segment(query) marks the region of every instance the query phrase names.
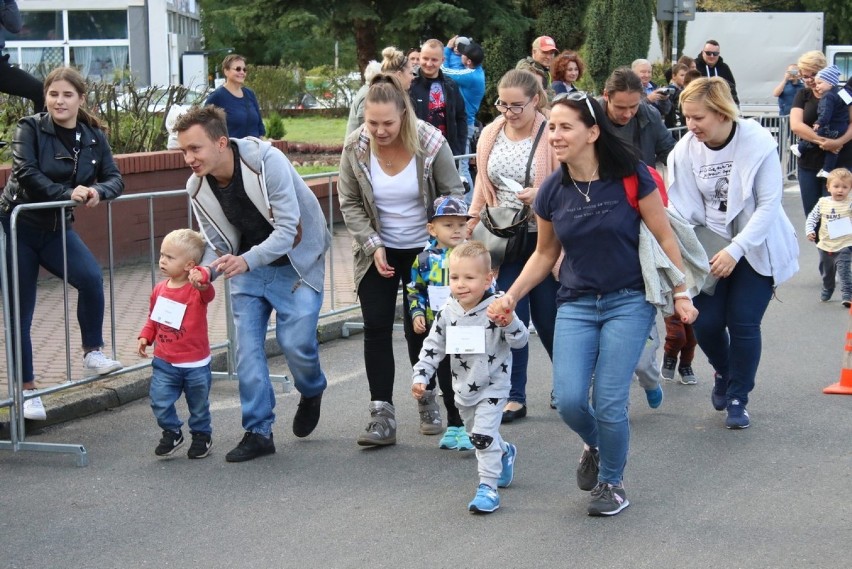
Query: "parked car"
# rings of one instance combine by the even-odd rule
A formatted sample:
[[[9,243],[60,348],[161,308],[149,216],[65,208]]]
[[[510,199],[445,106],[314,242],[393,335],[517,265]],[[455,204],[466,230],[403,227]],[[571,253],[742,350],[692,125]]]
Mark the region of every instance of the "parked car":
[[[168,87],[145,87],[126,92],[118,96],[116,100],[118,108],[128,111],[138,111],[144,109],[153,114],[164,114],[170,106],[176,104],[187,105],[202,104],[211,90],[192,90],[180,85],[173,85]]]

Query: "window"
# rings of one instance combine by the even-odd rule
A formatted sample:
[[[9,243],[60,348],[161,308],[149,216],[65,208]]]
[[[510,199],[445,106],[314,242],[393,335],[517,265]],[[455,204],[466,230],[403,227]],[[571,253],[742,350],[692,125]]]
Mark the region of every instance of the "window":
[[[69,40],[95,40],[128,39],[127,10],[103,10],[93,11],[68,11]]]
[[[22,20],[22,30],[17,34],[8,34],[7,40],[21,41],[46,40],[63,40],[63,32],[62,13],[58,11],[33,11],[31,12],[21,12]]]

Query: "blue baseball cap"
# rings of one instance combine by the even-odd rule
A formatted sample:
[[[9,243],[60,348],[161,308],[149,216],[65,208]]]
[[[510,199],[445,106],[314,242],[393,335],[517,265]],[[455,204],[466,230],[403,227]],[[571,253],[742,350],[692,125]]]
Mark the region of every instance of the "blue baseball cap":
[[[432,221],[435,217],[450,216],[457,216],[461,217],[472,218],[473,216],[469,215],[466,202],[461,198],[454,196],[443,196],[436,199],[430,208],[428,214],[428,221]]]

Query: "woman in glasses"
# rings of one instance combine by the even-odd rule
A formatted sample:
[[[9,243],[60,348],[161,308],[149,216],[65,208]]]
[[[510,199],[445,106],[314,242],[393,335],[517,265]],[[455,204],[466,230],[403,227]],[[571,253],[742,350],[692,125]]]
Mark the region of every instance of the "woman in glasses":
[[[852,127],[840,138],[830,139],[819,136],[812,128],[817,119],[820,94],[814,87],[816,74],[828,65],[825,55],[819,51],[810,51],[801,55],[797,63],[801,80],[805,87],[796,93],[790,112],[790,124],[792,132],[801,139],[814,143],[816,146],[807,149],[798,157],[797,170],[803,208],[806,216],[810,213],[820,197],[826,196],[825,179],[817,176],[823,164],[825,152],[839,152],[837,167],[852,168],[852,145],[846,145],[852,138]],[[799,150],[794,144],[791,149]]]
[[[454,194],[462,196],[463,188],[450,148],[439,130],[416,118],[407,92],[394,74],[379,74],[373,80],[365,98],[364,123],[347,137],[341,159],[338,189],[342,215],[354,242],[354,276],[364,324],[364,359],[370,391],[370,420],[356,441],[363,446],[380,446],[396,444],[396,422],[393,395],[395,368],[392,341],[392,333],[397,310],[399,285],[409,283],[413,263],[428,241],[427,208],[440,195]],[[416,364],[425,334],[415,334],[409,311],[403,309],[403,320],[410,364]],[[437,408],[433,396],[428,398],[429,412],[421,415],[421,428],[426,420],[434,421]],[[432,377],[428,389],[434,391],[435,381]]]
[[[753,389],[761,352],[761,321],[776,287],[798,271],[798,246],[794,230],[782,207],[783,180],[775,140],[757,121],[740,119],[727,82],[719,78],[699,78],[690,83],[681,94],[680,102],[689,131],[678,143],[669,157],[668,165],[674,179],[668,193],[670,205],[694,226],[708,254],[711,275],[717,279],[713,292],[703,292],[695,298],[695,305],[701,314],[694,327],[698,343],[715,370],[715,384],[711,394],[712,405],[717,410],[727,412],[725,424],[728,429],[749,428],[750,418],[746,407]]]
[[[100,121],[85,108],[86,81],[75,68],[59,67],[50,72],[43,85],[47,112],[23,118],[18,124],[12,143],[13,157],[12,174],[0,198],[0,221],[6,234],[7,260],[12,277],[11,211],[20,205],[71,200],[92,209],[102,201],[117,198],[123,191],[124,185]],[[122,364],[107,357],[102,351],[104,343],[102,330],[105,306],[102,273],[97,260],[72,227],[74,216],[71,207],[20,211],[17,218],[18,289],[20,293],[20,310],[22,358],[18,364],[22,370],[24,395],[36,389],[30,329],[34,315],[39,268],[43,267],[59,278],[66,276],[70,285],[78,290],[77,316],[81,333],[85,368],[92,373],[107,374],[121,368]],[[23,414],[28,419],[45,420],[46,414],[40,398],[34,397],[24,403]],[[64,264],[63,245],[67,253],[67,274]]]
[[[547,97],[537,76],[526,70],[511,70],[502,77],[498,85],[498,98],[495,105],[502,115],[483,129],[477,147],[478,170],[470,213],[473,217],[470,223],[471,232],[479,221],[479,215],[485,205],[520,209],[533,204],[539,188],[547,176],[558,167],[558,162],[546,139],[547,119],[542,112],[547,104]],[[531,319],[548,355],[552,357],[553,334],[555,323],[555,302],[558,283],[551,276],[518,299],[517,313],[527,326]],[[502,419],[506,424],[527,415],[526,395],[528,347],[512,350],[511,392]],[[500,290],[506,290],[512,285],[535,248],[536,225],[533,219],[528,227],[531,235],[524,250],[515,258],[506,259],[499,268],[497,283]]]
[[[551,67],[551,72],[553,81],[551,87],[556,94],[572,92],[577,90],[575,83],[582,77],[585,67],[584,63],[577,52],[570,50],[566,50],[556,57]]]
[[[549,143],[562,166],[541,185],[534,204],[538,226],[538,246],[505,296],[489,307],[489,317],[498,320],[539,283],[550,278],[551,269],[564,249],[564,258],[559,271],[558,307],[553,345],[553,371],[557,408],[562,418],[581,438],[585,447],[576,473],[579,489],[591,492],[588,515],[615,515],[629,505],[622,482],[629,446],[628,404],[632,376],[654,321],[656,308],[646,300],[638,249],[640,220],[644,220],[672,262],[681,267],[680,253],[657,188],[647,168],[614,132],[608,121],[598,122],[605,110],[585,93],[577,92],[554,97],[549,121]],[[682,285],[674,291],[674,309],[684,322],[693,322],[697,313]],[[632,180],[637,204],[629,203],[625,183]]]
[[[244,138],[248,136],[263,137],[266,133],[258,102],[253,91],[244,86],[247,70],[246,60],[243,56],[236,54],[228,54],[222,62],[222,69],[226,79],[225,83],[208,96],[205,105],[214,105],[225,110],[229,137]]]

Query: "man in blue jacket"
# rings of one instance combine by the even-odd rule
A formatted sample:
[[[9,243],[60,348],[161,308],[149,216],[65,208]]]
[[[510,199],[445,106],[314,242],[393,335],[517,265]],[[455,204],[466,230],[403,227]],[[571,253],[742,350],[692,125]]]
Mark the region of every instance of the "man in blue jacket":
[[[467,134],[464,154],[471,153],[471,144],[475,134],[475,125],[476,117],[485,93],[485,76],[482,66],[484,58],[484,53],[480,45],[468,40],[468,44],[463,44],[464,51],[461,55],[462,69],[454,69],[447,66],[442,66],[441,71],[457,83],[464,102],[467,121]],[[467,195],[469,203],[474,184],[470,173],[469,159],[462,159],[459,163],[459,173],[468,183],[469,191]],[[448,45],[444,52],[453,51]]]

